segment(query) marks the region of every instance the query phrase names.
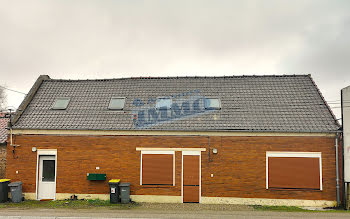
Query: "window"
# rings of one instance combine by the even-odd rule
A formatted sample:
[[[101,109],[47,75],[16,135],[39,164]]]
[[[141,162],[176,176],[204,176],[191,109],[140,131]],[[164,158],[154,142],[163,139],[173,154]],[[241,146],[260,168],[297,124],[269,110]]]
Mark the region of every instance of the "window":
[[[321,152],[266,152],[266,189],[307,189],[322,190],[322,169]]]
[[[221,109],[221,104],[220,99],[216,98],[208,98],[204,99],[205,110],[206,109]]]
[[[45,182],[54,182],[55,180],[55,160],[43,160],[43,164],[42,181]]]
[[[159,109],[169,109],[171,108],[172,100],[169,98],[158,98],[156,104],[156,108]]]
[[[57,109],[62,110],[66,109],[70,101],[70,98],[56,98],[56,99],[52,107],[52,109]]]
[[[141,157],[140,180],[140,185],[170,185],[175,186],[175,164],[174,151],[141,151]]]
[[[124,109],[125,101],[125,97],[112,97],[109,104],[108,109],[115,110],[122,110]]]

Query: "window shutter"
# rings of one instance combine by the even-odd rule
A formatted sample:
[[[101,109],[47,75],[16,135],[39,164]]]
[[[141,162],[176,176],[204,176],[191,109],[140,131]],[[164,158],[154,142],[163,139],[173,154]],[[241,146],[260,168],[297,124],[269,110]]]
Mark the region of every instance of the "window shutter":
[[[269,188],[277,188],[300,189],[320,189],[320,175],[319,158],[292,157],[268,157],[268,184]]]
[[[172,154],[143,154],[142,157],[142,184],[145,185],[173,185],[173,159],[174,159]]]

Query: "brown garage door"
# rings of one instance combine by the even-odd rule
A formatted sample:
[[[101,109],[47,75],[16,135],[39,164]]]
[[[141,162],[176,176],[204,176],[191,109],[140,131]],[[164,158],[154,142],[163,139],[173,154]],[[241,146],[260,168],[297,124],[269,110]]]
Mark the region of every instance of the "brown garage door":
[[[183,202],[193,202],[197,203],[199,202],[200,182],[200,171],[199,167],[200,163],[200,156],[198,155],[184,155],[183,158]]]

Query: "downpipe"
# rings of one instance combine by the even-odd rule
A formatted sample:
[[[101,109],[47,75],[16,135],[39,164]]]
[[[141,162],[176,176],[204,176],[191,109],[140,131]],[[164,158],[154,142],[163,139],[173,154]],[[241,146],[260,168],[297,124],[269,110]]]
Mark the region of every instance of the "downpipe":
[[[339,160],[338,147],[339,149],[338,138],[339,136],[337,132],[335,140],[335,146],[336,154],[335,152],[336,158],[336,191],[337,207],[341,206],[340,205],[340,187],[339,180],[340,182],[339,175]]]

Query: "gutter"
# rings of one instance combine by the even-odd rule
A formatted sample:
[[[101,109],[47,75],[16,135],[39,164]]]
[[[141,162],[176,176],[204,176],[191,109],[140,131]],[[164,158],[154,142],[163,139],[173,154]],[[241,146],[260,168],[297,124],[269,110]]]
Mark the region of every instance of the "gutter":
[[[337,207],[339,207],[341,202],[340,199],[340,185],[339,180],[340,182],[339,173],[339,158],[338,151],[339,153],[338,141],[339,135],[337,132],[335,139],[335,148],[336,152],[335,150],[336,160],[336,195],[337,203]]]
[[[342,131],[340,130],[313,130],[315,131],[307,130],[260,130],[238,129],[231,129],[233,130],[227,129],[217,129],[213,130],[203,129],[197,129],[181,130],[175,129],[177,130],[171,129],[66,129],[68,128],[62,129],[42,128],[14,127],[13,130],[47,130],[74,131],[148,131],[150,132],[155,131],[176,132],[230,132],[235,133],[239,132],[256,133],[310,133],[314,134],[316,133],[323,134],[327,133],[328,134],[333,134],[342,133]]]

